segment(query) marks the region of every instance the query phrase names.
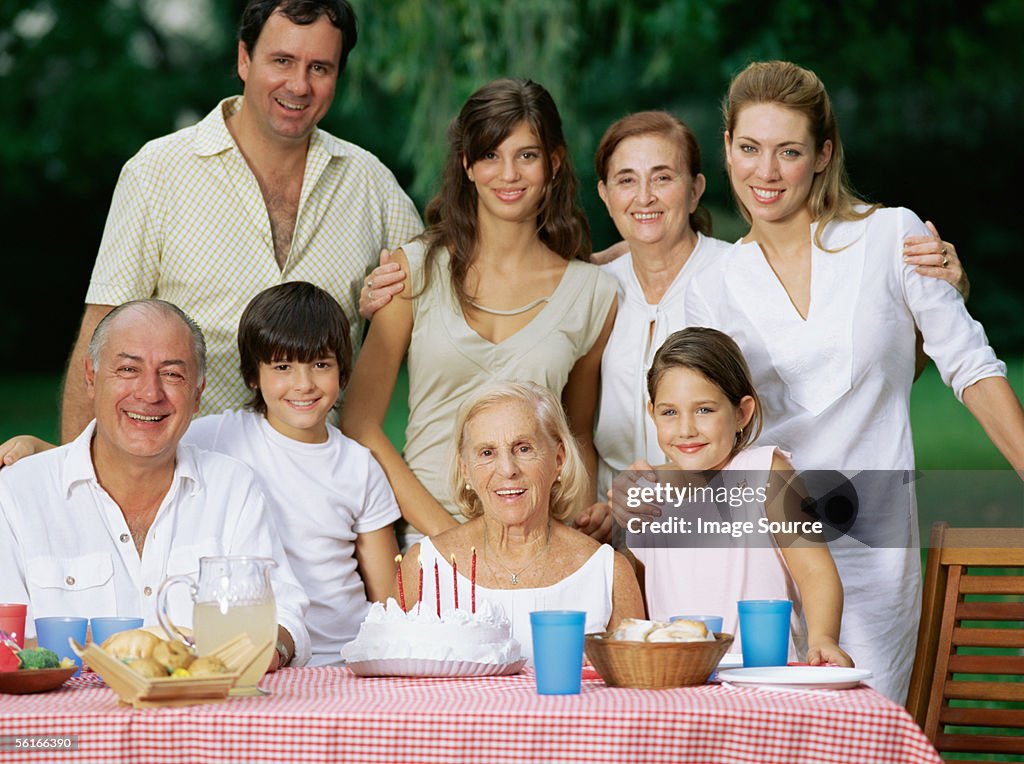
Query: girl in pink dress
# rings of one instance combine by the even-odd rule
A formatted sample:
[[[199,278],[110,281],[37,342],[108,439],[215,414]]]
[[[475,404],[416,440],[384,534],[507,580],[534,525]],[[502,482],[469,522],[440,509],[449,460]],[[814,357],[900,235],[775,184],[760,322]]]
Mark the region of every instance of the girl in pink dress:
[[[723,615],[724,631],[736,634],[738,630],[736,601],[748,599],[790,599],[794,602],[791,655],[814,665],[830,663],[851,667],[852,661],[838,645],[843,599],[842,585],[828,549],[820,535],[784,532],[793,529],[768,523],[784,523],[796,517],[787,499],[795,495],[789,480],[793,472],[785,454],[773,446],[749,448],[761,429],[760,404],[745,361],[734,340],[713,329],[692,327],[673,333],[656,353],[647,380],[650,397],[647,410],[656,427],[659,445],[669,462],[653,469],[659,488],[726,491],[743,502],[727,500],[729,521],[744,530],[734,535],[708,531],[707,519],[721,520],[722,494],[700,507],[700,500],[687,502],[690,524],[688,533],[665,536],[635,517],[629,524],[631,550],[644,567],[649,616],[660,621],[686,612]],[[667,508],[661,520],[686,518]],[[680,507],[681,501],[663,498],[662,503]],[[632,487],[639,497],[643,481]],[[637,469],[651,469],[649,465],[636,463]],[[700,529],[696,524],[697,515],[704,519]]]

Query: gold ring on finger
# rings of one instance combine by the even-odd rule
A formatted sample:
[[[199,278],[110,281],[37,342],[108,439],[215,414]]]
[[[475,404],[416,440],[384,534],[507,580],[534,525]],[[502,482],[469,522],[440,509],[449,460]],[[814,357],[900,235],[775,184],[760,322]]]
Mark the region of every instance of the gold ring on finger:
[[[947,267],[947,266],[949,262],[948,258],[944,257],[942,262],[942,266],[943,268]]]
[[[946,245],[942,245],[941,254],[945,257],[948,253],[948,249]]]

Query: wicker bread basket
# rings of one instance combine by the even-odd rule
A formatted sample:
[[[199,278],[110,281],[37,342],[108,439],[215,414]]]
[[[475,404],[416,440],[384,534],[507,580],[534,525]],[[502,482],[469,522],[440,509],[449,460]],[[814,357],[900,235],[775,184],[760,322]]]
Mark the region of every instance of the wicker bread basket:
[[[607,685],[618,687],[649,689],[661,689],[704,684],[734,641],[732,634],[716,633],[714,641],[680,642],[649,642],[618,640],[611,639],[611,632],[585,636],[585,652],[590,661]]]

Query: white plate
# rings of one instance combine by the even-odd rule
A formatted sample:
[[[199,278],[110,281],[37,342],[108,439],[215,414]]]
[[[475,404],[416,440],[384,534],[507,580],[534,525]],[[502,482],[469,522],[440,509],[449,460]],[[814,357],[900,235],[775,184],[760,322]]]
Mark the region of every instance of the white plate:
[[[402,677],[469,677],[500,676],[520,673],[526,662],[525,658],[508,664],[486,664],[461,661],[445,661],[418,659],[384,659],[349,662],[345,664],[358,676],[375,677],[397,676]]]
[[[726,653],[720,661],[717,667],[718,671],[729,669],[741,668],[743,665],[743,658],[741,653]]]
[[[718,677],[721,681],[739,685],[766,686],[788,689],[846,689],[856,687],[863,681],[872,677],[872,672],[862,669],[827,666],[781,666],[779,667],[760,667],[727,669],[719,672]]]

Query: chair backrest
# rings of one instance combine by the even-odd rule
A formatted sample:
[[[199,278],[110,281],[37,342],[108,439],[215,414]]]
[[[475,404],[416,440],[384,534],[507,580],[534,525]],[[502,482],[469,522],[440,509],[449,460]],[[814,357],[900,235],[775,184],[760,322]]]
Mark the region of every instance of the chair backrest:
[[[974,753],[1024,753],[1024,568],[1024,528],[954,529],[944,522],[933,525],[925,573],[920,629],[907,706],[908,710],[938,751]]]

